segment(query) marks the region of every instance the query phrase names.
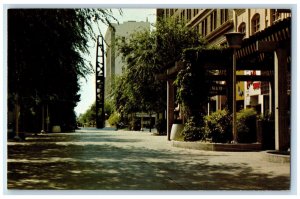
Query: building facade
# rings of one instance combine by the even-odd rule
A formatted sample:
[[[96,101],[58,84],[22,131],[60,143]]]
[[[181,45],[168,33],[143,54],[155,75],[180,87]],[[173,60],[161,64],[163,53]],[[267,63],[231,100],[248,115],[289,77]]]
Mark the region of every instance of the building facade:
[[[245,38],[248,38],[265,29],[288,17],[292,17],[291,16],[290,10],[270,9],[238,9],[234,10],[235,23],[235,31],[245,33]],[[271,82],[249,81],[244,84],[245,96],[244,103],[244,107],[254,107],[258,113],[267,114],[274,112],[275,111],[271,109],[274,103],[274,95],[272,98],[272,88]],[[268,71],[252,70],[248,70],[243,73],[247,75],[263,75],[264,73],[268,73]]]
[[[227,43],[225,33],[232,32],[241,32],[245,34],[241,49],[237,50],[237,70],[236,74],[237,80],[236,88],[237,94],[236,99],[237,103],[237,107],[241,109],[249,107],[254,107],[260,114],[271,113],[275,115],[275,149],[280,150],[287,150],[290,145],[290,95],[291,91],[290,87],[291,57],[291,9],[157,9],[157,15],[158,19],[172,17],[176,20],[184,20],[187,26],[196,29],[208,43],[207,47],[216,46],[222,46],[227,47]],[[172,86],[172,79],[168,79],[168,127],[167,133],[170,133],[172,123],[173,105],[174,92]],[[226,102],[226,96],[215,96],[213,99],[215,106],[215,110],[223,108]],[[166,71],[176,71],[176,65]],[[212,57],[208,62],[216,61],[217,57]],[[224,59],[224,65],[228,64],[228,60]],[[228,68],[224,74],[228,77]],[[229,83],[226,88],[231,88]],[[220,59],[225,57],[218,55]],[[211,104],[207,107],[214,107]],[[219,69],[219,73],[224,72]]]
[[[177,20],[185,21],[186,25],[191,28],[196,29],[204,38],[208,42],[207,47],[218,46],[226,46],[227,42],[224,34],[228,32],[241,32],[245,34],[244,38],[248,38],[260,31],[278,22],[283,19],[291,16],[291,11],[282,9],[157,9],[157,18],[167,18],[171,17]],[[238,109],[241,109],[251,107],[255,108],[258,113],[264,114],[271,113],[272,101],[271,86],[269,82],[247,81],[248,82],[239,81],[236,86],[237,93],[236,100]],[[216,96],[211,99],[210,103],[208,106],[208,113],[216,110],[223,109],[226,105],[226,96]],[[265,72],[257,70],[247,70],[243,71],[237,71],[237,75],[260,75]]]

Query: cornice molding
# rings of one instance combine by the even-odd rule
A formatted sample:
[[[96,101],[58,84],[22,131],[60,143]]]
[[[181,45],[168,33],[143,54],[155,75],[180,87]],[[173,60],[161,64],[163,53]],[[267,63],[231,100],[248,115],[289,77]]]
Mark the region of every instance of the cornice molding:
[[[203,37],[209,42],[218,37],[221,35],[222,35],[227,32],[230,28],[233,28],[234,24],[233,25],[233,21],[232,19],[227,21],[226,22],[214,30],[215,31],[210,32],[207,36]]]

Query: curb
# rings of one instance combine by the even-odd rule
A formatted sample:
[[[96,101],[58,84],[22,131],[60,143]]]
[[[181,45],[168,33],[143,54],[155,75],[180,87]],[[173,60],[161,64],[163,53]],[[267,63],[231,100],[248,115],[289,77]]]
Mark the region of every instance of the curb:
[[[271,153],[275,151],[267,151],[264,153],[264,157],[270,162],[279,163],[290,163],[290,155],[286,155],[275,153]]]
[[[233,144],[214,143],[194,142],[188,142],[176,141],[172,141],[172,146],[175,147],[190,149],[200,150],[213,151],[230,151],[234,152],[249,151],[260,151],[261,149],[261,144],[259,143],[241,144],[243,143]]]

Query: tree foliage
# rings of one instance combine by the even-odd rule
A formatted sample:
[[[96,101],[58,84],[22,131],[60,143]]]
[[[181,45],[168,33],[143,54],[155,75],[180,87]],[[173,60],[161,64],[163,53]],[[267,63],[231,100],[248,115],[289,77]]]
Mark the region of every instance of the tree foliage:
[[[95,126],[96,124],[96,104],[94,103],[89,107],[90,108],[86,110],[84,114],[79,115],[78,122],[80,126]]]
[[[205,137],[206,141],[207,141],[211,140],[212,142],[219,143],[228,143],[233,140],[232,139],[232,118],[230,114],[227,109],[222,109],[224,110],[219,110],[211,114],[204,117],[205,123]]]
[[[127,115],[128,114],[139,111],[138,106],[136,102],[136,97],[138,96],[133,96],[137,94],[134,89],[135,88],[131,86],[125,72],[122,76],[118,77],[115,78],[115,83],[114,87],[115,89],[113,90],[114,102],[116,109],[121,115],[122,117]]]
[[[96,106],[95,101],[85,112],[78,117],[77,121],[80,125],[89,126],[95,126],[96,124]],[[105,101],[104,106],[105,114],[106,118],[108,118],[113,114],[114,110],[114,108],[111,102],[109,101]]]
[[[26,124],[26,118],[33,116],[32,112],[37,113],[35,117],[40,114],[41,106],[48,104],[52,124],[68,126],[74,125],[75,119],[74,108],[80,99],[79,90],[79,77],[83,77],[87,74],[93,72],[91,65],[82,55],[89,52],[89,41],[96,39],[95,34],[93,31],[93,24],[101,21],[107,24],[116,19],[112,15],[112,11],[105,9],[8,9],[8,84],[9,102],[13,103],[15,99],[21,106],[21,111],[23,115],[23,124]]]
[[[198,50],[204,49],[204,46],[198,46],[197,50],[193,49],[186,49],[183,55],[183,63],[186,67],[179,72],[174,83],[177,88],[177,93],[176,97],[177,101],[181,106],[183,115],[183,119],[187,121],[182,133],[185,141],[194,141],[204,139],[205,129],[204,130],[205,123],[204,119],[205,113],[204,107],[205,107],[208,101],[209,93],[209,82],[207,78],[207,72],[202,65],[197,64],[199,60],[198,59],[197,54]]]
[[[197,64],[198,60],[197,61],[196,51],[189,49],[184,51],[183,62],[186,67],[178,72],[176,79],[174,83],[177,88],[177,94],[176,98],[178,103],[182,105],[186,117],[193,117],[197,118],[202,117],[201,114],[203,115],[204,113],[203,107],[207,105],[209,90],[209,82],[207,79],[207,72],[201,65]]]
[[[157,58],[156,65],[160,71],[164,71],[166,68],[174,65],[174,63],[182,58],[182,54],[185,48],[186,49],[205,45],[207,43],[202,36],[196,30],[186,26],[186,22],[185,24],[184,21],[178,21],[171,18],[164,20],[159,20],[156,25],[156,29],[154,32],[154,36],[156,39],[156,60]]]
[[[199,45],[203,43],[203,39],[198,34],[195,30],[186,27],[184,23],[179,23],[171,19],[159,21],[157,22],[153,31],[143,31],[132,34],[128,40],[119,40],[117,43],[119,51],[120,52],[127,67],[125,73],[120,77],[115,86],[114,93],[115,102],[119,112],[127,114],[137,111],[158,112],[165,110],[166,106],[166,85],[165,80],[158,80],[156,75],[163,72],[166,68],[170,66],[180,59],[183,49]]]

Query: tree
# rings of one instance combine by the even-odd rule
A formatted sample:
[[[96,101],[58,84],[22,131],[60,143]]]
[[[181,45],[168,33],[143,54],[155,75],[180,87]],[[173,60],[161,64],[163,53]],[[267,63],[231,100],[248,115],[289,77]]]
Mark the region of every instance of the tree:
[[[78,119],[78,121],[81,125],[88,126],[95,126],[96,122],[96,106],[94,102],[90,107],[90,108],[86,110],[86,112],[80,115]]]
[[[184,49],[203,46],[207,43],[202,36],[196,30],[186,26],[186,23],[183,21],[178,21],[173,18],[170,18],[165,20],[161,20],[157,21],[156,30],[154,33],[154,37],[156,38],[156,65],[159,71],[165,71],[167,67],[173,66],[175,62],[181,59]]]
[[[117,42],[118,48],[127,66],[126,71],[122,76],[116,85],[114,94],[116,107],[120,107],[119,111],[127,114],[134,111],[161,112],[166,109],[166,84],[164,80],[157,80],[156,75],[163,72],[168,67],[172,65],[181,58],[182,53],[185,48],[203,45],[204,41],[196,31],[185,26],[185,24],[181,22],[177,22],[172,19],[158,21],[155,27],[155,30],[151,32],[147,31],[143,31],[132,34],[128,40],[120,40]]]
[[[83,125],[84,124],[86,126],[94,126],[96,123],[96,106],[95,102],[84,112],[86,113],[81,114],[78,118],[78,122]],[[106,118],[108,118],[113,114],[114,110],[112,103],[109,101],[105,101],[104,107]]]
[[[133,87],[130,84],[127,77],[125,72],[122,76],[118,77],[115,77],[115,82],[113,86],[113,94],[112,92],[113,97],[114,107],[116,107],[116,111],[120,113],[122,117],[124,117],[129,114],[135,112],[139,111],[137,104],[136,97],[133,96],[136,95],[136,94]]]
[[[21,107],[21,128],[24,130],[32,130],[33,127],[41,123],[40,115],[45,111],[45,105],[49,110],[50,120],[52,124],[61,125],[67,128],[75,125],[75,117],[74,108],[80,99],[79,90],[79,78],[93,72],[91,65],[83,58],[82,54],[89,53],[89,47],[88,42],[96,38],[93,28],[93,24],[101,21],[107,24],[116,19],[112,15],[111,10],[105,9],[8,9],[8,83],[9,103],[16,104],[16,107]],[[34,116],[36,121],[34,125],[28,126],[28,119]]]

